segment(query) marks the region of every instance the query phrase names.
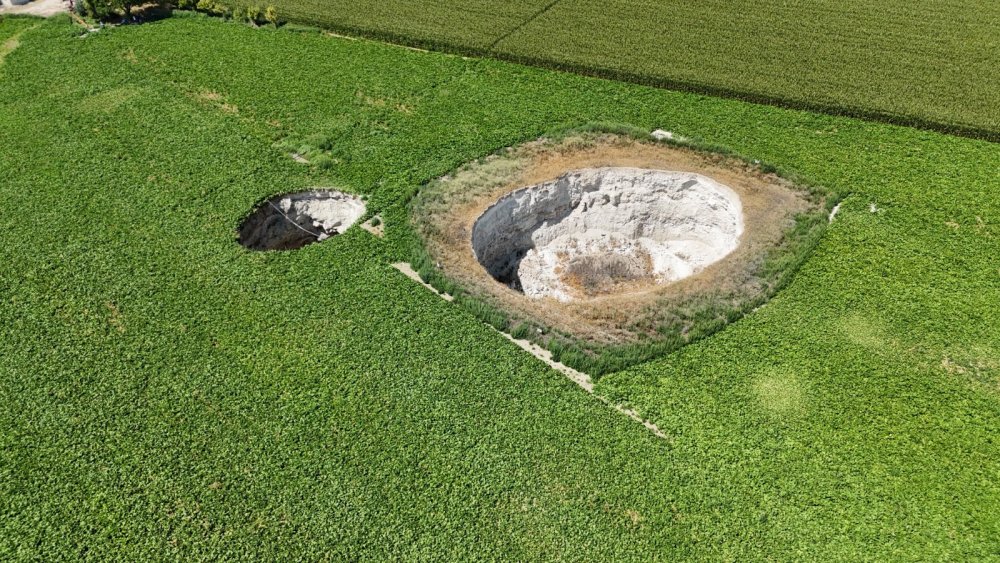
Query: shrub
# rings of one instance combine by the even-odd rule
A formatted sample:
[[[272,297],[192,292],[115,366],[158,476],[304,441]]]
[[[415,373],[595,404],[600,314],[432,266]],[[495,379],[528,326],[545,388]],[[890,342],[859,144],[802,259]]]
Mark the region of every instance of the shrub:
[[[333,139],[323,133],[318,133],[308,136],[304,141],[310,146],[323,151],[330,151],[333,147]]]
[[[312,164],[321,170],[329,170],[333,168],[335,164],[334,159],[329,156],[324,154],[320,154],[311,160]]]
[[[507,315],[490,305],[484,302],[472,299],[468,299],[463,296],[457,296],[456,300],[473,313],[476,317],[500,331],[507,331],[509,324],[509,320]]]
[[[98,20],[103,20],[112,15],[113,11],[110,2],[103,0],[80,0],[77,4],[77,10],[81,15]]]
[[[135,0],[80,0],[77,4],[76,10],[82,15],[99,20],[106,20],[118,16],[130,16],[133,7],[138,4]]]
[[[511,336],[518,339],[523,339],[527,337],[531,334],[531,326],[527,323],[522,322],[515,327],[511,332]]]
[[[268,5],[264,12],[264,16],[266,21],[277,27],[279,22],[277,10],[274,5]]]
[[[252,5],[247,7],[246,14],[247,20],[252,23],[257,23],[260,19],[261,15],[261,11],[260,6]]]

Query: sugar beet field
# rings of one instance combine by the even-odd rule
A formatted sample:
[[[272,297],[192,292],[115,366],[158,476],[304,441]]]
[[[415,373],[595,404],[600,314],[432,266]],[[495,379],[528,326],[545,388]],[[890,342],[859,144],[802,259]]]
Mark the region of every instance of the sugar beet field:
[[[987,140],[571,74],[495,60],[428,52],[286,26],[275,31],[179,12],[167,20],[82,34],[68,19],[0,19],[0,506],[0,559],[537,560],[960,560],[997,558],[1000,545],[1000,146]],[[659,437],[517,347],[466,307],[439,298],[390,266],[411,259],[419,241],[410,217],[410,202],[425,185],[468,162],[556,131],[596,124],[605,129],[663,130],[736,153],[841,196],[839,211],[791,280],[762,307],[675,352],[595,379],[595,393],[657,425]],[[685,61],[691,71],[663,71],[665,77],[798,99],[855,107],[996,133],[997,68],[982,56],[996,50],[994,5],[981,2],[979,15],[950,10],[933,25],[965,26],[968,38],[914,50],[910,60],[870,46],[872,56],[902,63],[887,72],[878,64],[853,66],[859,74],[773,74],[803,51],[774,46],[754,83],[739,69]],[[253,252],[237,244],[237,227],[266,197],[328,185],[367,198],[364,220],[379,215],[384,239],[356,226],[320,244],[283,252]],[[527,33],[577,3],[553,6],[494,46],[632,69],[626,51],[578,46],[577,35],[554,34],[549,43]],[[519,3],[502,6],[503,25],[457,8],[435,28],[409,27],[421,40],[490,45],[485,38],[541,8]],[[918,58],[955,48],[955,72],[978,80],[950,81]],[[357,3],[374,23],[407,16],[385,4]],[[889,41],[895,29],[874,18],[872,42]]]

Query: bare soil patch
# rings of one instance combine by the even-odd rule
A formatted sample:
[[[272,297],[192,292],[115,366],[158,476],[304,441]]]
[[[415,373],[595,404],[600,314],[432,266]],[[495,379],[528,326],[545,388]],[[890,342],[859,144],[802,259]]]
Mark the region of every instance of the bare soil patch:
[[[362,224],[361,227],[375,236],[379,238],[384,238],[385,234],[384,230],[385,226],[380,215],[376,215]]]

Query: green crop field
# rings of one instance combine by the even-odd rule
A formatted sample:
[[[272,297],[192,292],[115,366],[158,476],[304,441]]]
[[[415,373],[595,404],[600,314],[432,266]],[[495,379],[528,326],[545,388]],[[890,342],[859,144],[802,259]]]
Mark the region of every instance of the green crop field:
[[[0,168],[0,560],[264,559],[269,560],[971,560],[996,558],[1000,545],[1000,144],[935,132],[592,78],[493,60],[425,53],[376,42],[249,26],[184,14],[154,23],[105,29],[85,37],[68,19],[0,21]],[[846,196],[838,214],[791,282],[763,307],[712,335],[666,356],[598,379],[597,392],[653,421],[667,437],[660,438],[582,390],[456,304],[446,302],[392,268],[416,243],[407,204],[424,184],[470,161],[550,132],[592,123],[662,128],[757,159]],[[314,186],[332,186],[368,197],[368,215],[382,215],[385,239],[355,227],[327,241],[290,252],[252,253],[235,242],[238,224],[262,198]],[[925,89],[941,76],[891,74],[916,84],[887,109],[869,87],[884,72],[865,66],[857,92],[843,89],[845,74],[832,77],[826,92],[875,107],[996,130],[996,69],[971,55],[962,76],[976,103],[935,105]],[[468,34],[477,11],[454,9],[448,25]],[[306,166],[289,158],[289,147],[313,148],[321,158]],[[996,50],[987,38],[952,48]],[[779,49],[769,69],[803,52]],[[968,14],[977,30],[990,18]],[[532,43],[513,33],[509,47]]]
[[[319,25],[345,32],[412,44],[486,55],[562,69],[660,86],[958,132],[1000,141],[1000,67],[1000,3],[990,0],[905,1],[829,0],[768,0],[751,4],[724,0],[689,2],[674,0],[522,0],[502,2],[471,0],[448,2],[381,0],[274,0],[280,14],[294,21]],[[222,0],[229,5],[244,5],[246,0]]]

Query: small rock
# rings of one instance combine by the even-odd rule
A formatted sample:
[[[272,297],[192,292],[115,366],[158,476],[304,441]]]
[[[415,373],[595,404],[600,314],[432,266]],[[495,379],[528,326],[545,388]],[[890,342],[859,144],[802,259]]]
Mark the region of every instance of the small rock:
[[[672,132],[661,129],[657,129],[651,133],[651,137],[657,140],[670,140],[674,139],[674,135]]]

